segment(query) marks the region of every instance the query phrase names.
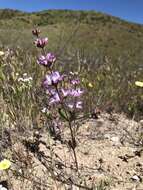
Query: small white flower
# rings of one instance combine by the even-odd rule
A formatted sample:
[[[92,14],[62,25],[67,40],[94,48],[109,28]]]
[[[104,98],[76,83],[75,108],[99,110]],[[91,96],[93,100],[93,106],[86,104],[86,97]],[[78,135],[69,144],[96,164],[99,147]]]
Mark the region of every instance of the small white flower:
[[[27,75],[27,73],[24,73],[23,76],[26,77]]]
[[[25,78],[24,77],[23,82],[29,82],[34,79],[31,78],[33,77],[27,77],[29,78]]]
[[[17,81],[26,82],[30,82],[34,79],[31,77],[23,78],[21,77],[17,79],[19,80]]]
[[[29,79],[28,78],[24,78],[23,81],[24,82],[29,82]]]
[[[24,79],[20,77],[19,79],[18,77],[18,81],[20,81],[24,82]]]
[[[34,79],[31,77],[28,78],[30,82],[32,80]]]

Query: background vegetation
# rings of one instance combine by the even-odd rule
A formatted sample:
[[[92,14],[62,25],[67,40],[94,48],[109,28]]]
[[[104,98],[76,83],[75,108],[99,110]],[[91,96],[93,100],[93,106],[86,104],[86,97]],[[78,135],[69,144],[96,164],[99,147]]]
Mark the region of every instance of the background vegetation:
[[[78,72],[81,78],[83,85],[86,90],[85,103],[85,110],[90,111],[97,106],[102,109],[110,112],[113,110],[127,113],[130,117],[140,118],[143,112],[143,99],[142,90],[134,85],[135,81],[138,80],[142,81],[143,71],[143,26],[138,24],[129,23],[114,17],[92,11],[80,11],[58,10],[53,10],[31,13],[19,12],[21,11],[4,9],[5,10],[0,10],[0,42],[1,50],[6,50],[9,48],[13,50],[12,57],[12,61],[10,58],[1,61],[1,84],[1,90],[3,87],[3,97],[5,101],[9,101],[9,97],[15,97],[13,96],[9,96],[5,88],[4,83],[6,83],[11,88],[15,88],[15,81],[10,77],[14,77],[17,72],[21,75],[25,72],[34,78],[32,88],[40,86],[40,81],[44,71],[43,71],[36,65],[37,51],[33,46],[33,41],[31,31],[34,27],[39,27],[42,32],[42,36],[48,36],[49,40],[48,50],[56,53],[58,60],[56,66],[62,70],[70,70]],[[35,99],[35,95],[31,93],[28,106],[30,102],[33,110],[36,106]],[[24,102],[26,101],[16,98],[15,100],[19,106],[19,101]],[[34,103],[31,102],[31,97],[33,97]],[[92,82],[92,87],[88,84]],[[14,93],[11,89],[9,93]],[[27,101],[27,93],[25,97]],[[23,106],[27,105],[25,102]]]

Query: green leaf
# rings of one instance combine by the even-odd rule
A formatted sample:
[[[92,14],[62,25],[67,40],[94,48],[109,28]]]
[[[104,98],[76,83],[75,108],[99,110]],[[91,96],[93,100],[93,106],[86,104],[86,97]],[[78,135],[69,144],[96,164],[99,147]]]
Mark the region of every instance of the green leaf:
[[[68,121],[68,118],[69,114],[67,114],[67,113],[64,109],[60,108],[59,107],[58,113],[59,111],[60,116],[67,121]]]

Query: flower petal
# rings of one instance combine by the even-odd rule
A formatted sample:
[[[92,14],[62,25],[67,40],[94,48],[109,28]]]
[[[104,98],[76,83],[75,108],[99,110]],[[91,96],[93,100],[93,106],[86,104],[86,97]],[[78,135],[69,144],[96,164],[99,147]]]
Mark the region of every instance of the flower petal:
[[[0,164],[0,170],[4,170],[8,169],[11,165],[11,162],[9,160],[5,159],[1,161]]]
[[[135,83],[136,86],[143,87],[143,82],[137,81]]]

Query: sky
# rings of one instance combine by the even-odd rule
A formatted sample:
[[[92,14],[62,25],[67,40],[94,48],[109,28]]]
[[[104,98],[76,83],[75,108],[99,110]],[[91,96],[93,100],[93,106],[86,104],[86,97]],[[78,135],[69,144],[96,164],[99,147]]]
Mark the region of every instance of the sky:
[[[105,13],[122,18],[122,19],[134,22],[143,24],[143,0],[0,0],[0,9],[3,8],[8,8],[21,10],[29,12],[44,10],[51,9],[64,9],[83,10],[93,10]]]

